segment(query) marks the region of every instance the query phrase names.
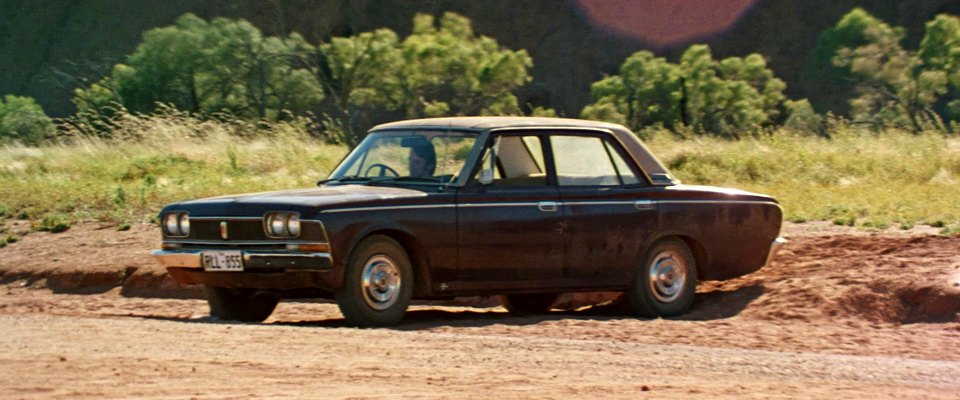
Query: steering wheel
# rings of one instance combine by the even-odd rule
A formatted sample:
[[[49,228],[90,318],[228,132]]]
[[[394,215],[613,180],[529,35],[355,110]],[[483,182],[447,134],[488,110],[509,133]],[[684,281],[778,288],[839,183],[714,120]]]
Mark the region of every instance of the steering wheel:
[[[364,176],[371,176],[370,172],[375,168],[379,168],[379,173],[375,176],[381,177],[385,177],[388,171],[394,176],[399,177],[399,173],[391,167],[381,163],[377,163],[369,166],[365,171]]]

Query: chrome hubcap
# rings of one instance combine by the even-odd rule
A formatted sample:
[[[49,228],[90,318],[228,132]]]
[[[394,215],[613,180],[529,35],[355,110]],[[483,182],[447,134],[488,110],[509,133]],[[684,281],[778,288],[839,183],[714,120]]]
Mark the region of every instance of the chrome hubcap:
[[[399,270],[394,261],[385,255],[375,255],[367,261],[362,271],[362,292],[364,300],[369,307],[378,310],[385,310],[394,304],[398,300],[401,284],[401,279]]]
[[[687,267],[682,258],[678,257],[673,251],[662,251],[655,256],[649,267],[649,281],[651,292],[656,299],[662,303],[670,303],[679,298],[683,291],[687,273]]]

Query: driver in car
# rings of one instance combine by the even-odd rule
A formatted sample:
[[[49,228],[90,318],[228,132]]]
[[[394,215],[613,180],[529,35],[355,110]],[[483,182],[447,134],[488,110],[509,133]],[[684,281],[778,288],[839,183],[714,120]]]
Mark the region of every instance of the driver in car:
[[[411,177],[430,177],[434,175],[436,164],[436,155],[433,147],[427,140],[422,140],[416,142],[410,146],[409,163],[409,172]]]

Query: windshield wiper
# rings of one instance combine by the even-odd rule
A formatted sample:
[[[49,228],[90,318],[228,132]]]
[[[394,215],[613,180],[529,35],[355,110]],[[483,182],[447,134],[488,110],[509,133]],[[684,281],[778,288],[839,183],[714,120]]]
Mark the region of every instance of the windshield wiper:
[[[443,185],[441,178],[435,177],[427,177],[405,176],[400,176],[398,177],[380,177],[370,180],[370,184],[395,183],[403,183],[422,184],[439,185]]]
[[[374,178],[370,177],[350,176],[341,176],[343,177],[325,179],[318,181],[317,184],[319,186],[324,184],[333,182],[338,183],[367,183],[371,182]]]

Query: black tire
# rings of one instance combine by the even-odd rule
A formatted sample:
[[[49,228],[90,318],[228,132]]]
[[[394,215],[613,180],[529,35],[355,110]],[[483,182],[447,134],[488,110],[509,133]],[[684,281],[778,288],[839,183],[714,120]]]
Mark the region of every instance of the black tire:
[[[627,293],[627,300],[634,312],[640,316],[652,318],[678,316],[688,311],[694,300],[697,280],[697,268],[696,261],[686,243],[676,238],[669,238],[658,241],[648,250],[639,267],[631,289]]]
[[[269,294],[246,289],[233,289],[208,286],[205,288],[211,316],[221,320],[230,321],[255,322],[261,322],[268,318],[279,302],[278,298]]]
[[[412,298],[414,282],[412,264],[404,248],[394,239],[380,234],[365,239],[353,250],[346,268],[343,288],[335,294],[338,305],[348,324],[361,327],[394,326],[402,320]]]
[[[544,313],[550,310],[558,298],[560,294],[552,293],[547,293],[543,294],[528,294],[506,295],[499,296],[499,300],[502,306],[508,310],[511,314],[524,315]]]

